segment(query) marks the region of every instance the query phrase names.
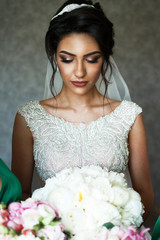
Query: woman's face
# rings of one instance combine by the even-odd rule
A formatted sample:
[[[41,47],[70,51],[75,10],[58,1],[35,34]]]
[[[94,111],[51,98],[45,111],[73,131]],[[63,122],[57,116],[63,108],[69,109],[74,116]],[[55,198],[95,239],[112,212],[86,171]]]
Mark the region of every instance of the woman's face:
[[[56,58],[60,73],[63,80],[63,86],[66,90],[70,90],[75,93],[83,95],[93,89],[100,75],[101,69],[103,62],[103,56],[98,44],[95,39],[91,36],[85,33],[81,34],[74,33],[64,37],[60,42],[57,49]]]

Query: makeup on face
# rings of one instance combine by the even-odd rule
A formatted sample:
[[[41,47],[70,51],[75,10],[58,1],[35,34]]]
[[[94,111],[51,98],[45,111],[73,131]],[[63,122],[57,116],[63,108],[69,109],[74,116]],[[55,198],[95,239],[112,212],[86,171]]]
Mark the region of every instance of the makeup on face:
[[[87,34],[76,34],[74,33],[64,37],[59,44],[57,50],[56,58],[58,66],[61,76],[63,80],[63,86],[74,91],[78,93],[82,92],[86,93],[93,88],[99,77],[101,72],[101,68],[103,63],[103,55],[96,40],[91,36]]]
[[[89,63],[97,63],[99,58],[101,57],[101,52],[97,51],[95,51],[84,55],[83,58],[83,59]],[[70,63],[75,60],[76,55],[66,51],[60,51],[59,55],[61,59],[62,62],[66,63]]]

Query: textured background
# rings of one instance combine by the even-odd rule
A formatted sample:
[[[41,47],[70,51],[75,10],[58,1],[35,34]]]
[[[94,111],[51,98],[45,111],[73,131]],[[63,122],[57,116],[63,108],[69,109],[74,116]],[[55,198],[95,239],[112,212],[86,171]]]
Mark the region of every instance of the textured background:
[[[10,167],[11,157],[11,147],[12,129],[17,107],[30,100],[41,99],[43,95],[44,82],[47,62],[44,46],[44,39],[49,21],[56,10],[64,1],[42,0],[0,0],[0,7],[1,11],[0,22],[0,114],[0,156]],[[109,18],[114,23],[115,29],[115,36],[116,46],[114,52],[114,57],[121,72],[128,84],[133,101],[137,102],[143,109],[143,114],[148,137],[148,142],[152,179],[155,192],[155,200],[160,204],[160,113],[160,104],[159,100],[160,84],[160,33],[159,29],[160,19],[160,1],[156,0],[152,1],[148,0],[129,0],[99,0]]]

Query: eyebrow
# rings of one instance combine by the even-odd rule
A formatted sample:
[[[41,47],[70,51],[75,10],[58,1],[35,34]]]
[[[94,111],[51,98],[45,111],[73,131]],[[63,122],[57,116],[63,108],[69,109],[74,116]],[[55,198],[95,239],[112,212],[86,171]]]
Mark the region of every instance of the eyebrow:
[[[101,54],[101,52],[99,51],[95,51],[91,52],[87,54],[84,55],[85,57],[90,56],[96,54]],[[60,53],[62,53],[72,56],[76,56],[76,55],[66,51],[60,51]]]

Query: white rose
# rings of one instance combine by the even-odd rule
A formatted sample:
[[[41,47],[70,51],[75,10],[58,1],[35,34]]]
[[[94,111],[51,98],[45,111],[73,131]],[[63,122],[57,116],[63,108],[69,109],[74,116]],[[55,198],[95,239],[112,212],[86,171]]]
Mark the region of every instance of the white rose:
[[[51,219],[51,220],[55,218],[56,216],[55,212],[52,208],[45,204],[40,204],[37,208],[37,209],[39,213],[43,218],[50,217]]]
[[[23,225],[25,229],[33,229],[33,226],[39,223],[39,219],[41,216],[39,212],[37,210],[33,209],[28,209],[26,210],[22,213],[22,215]]]
[[[65,240],[65,235],[61,230],[60,226],[58,225],[56,226],[44,226],[46,227],[42,229],[37,232],[38,237],[44,237],[45,240]]]

